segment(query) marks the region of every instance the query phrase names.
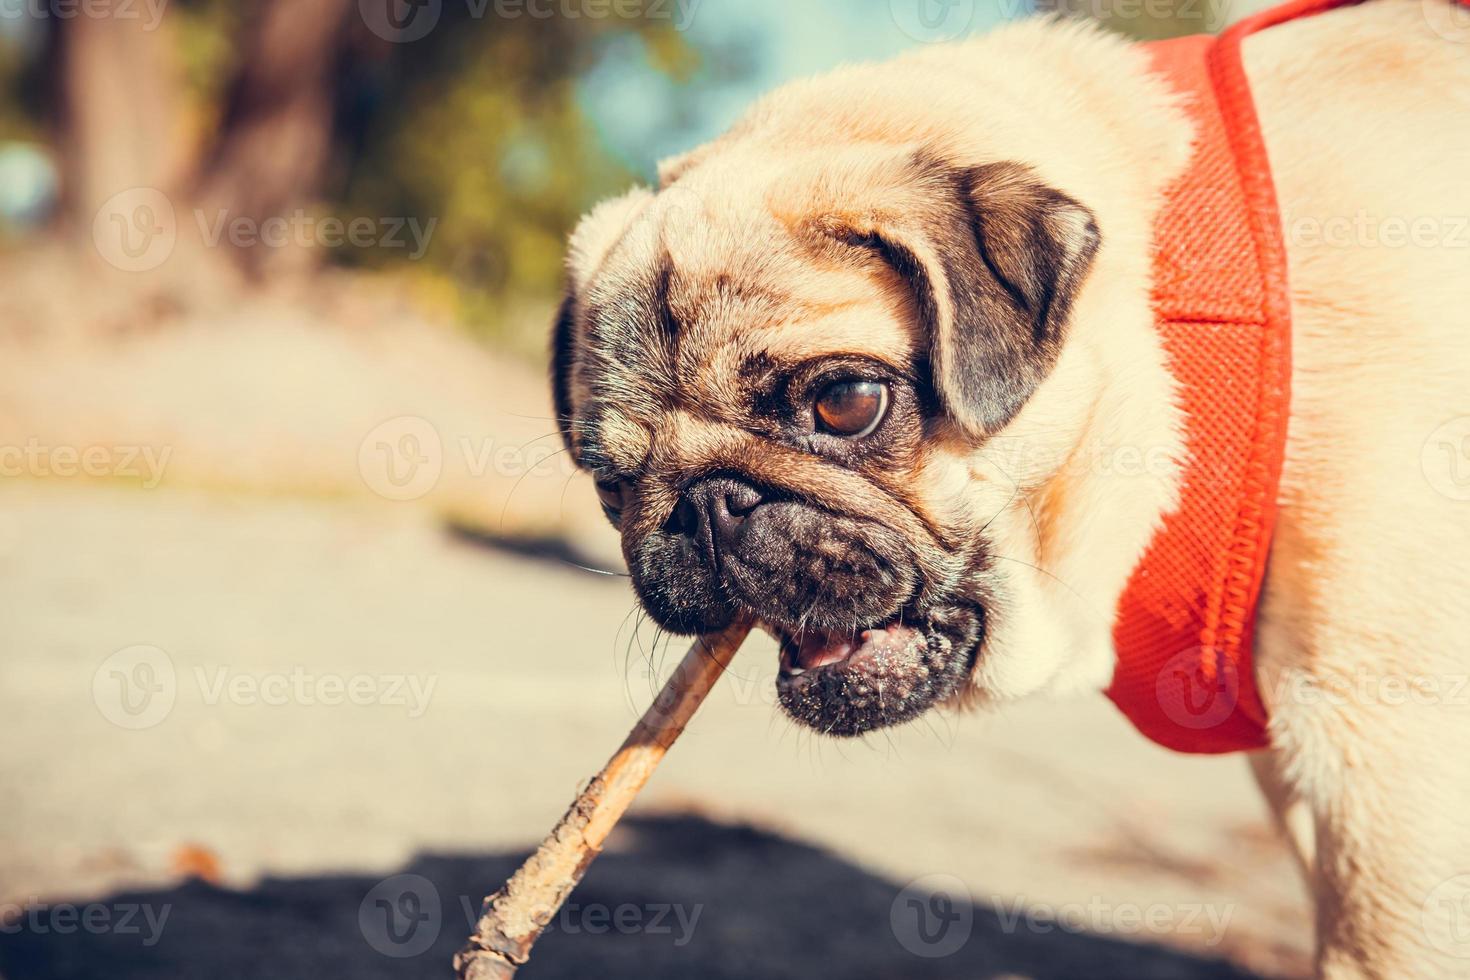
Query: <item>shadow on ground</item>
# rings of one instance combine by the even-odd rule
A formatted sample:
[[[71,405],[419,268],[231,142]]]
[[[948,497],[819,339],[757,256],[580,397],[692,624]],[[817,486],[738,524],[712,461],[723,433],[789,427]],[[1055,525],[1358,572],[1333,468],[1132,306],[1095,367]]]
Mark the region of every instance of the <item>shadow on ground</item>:
[[[621,828],[521,975],[527,980],[603,978],[803,978],[966,980],[1025,977],[1040,980],[1247,980],[1251,977],[1226,963],[1107,937],[1053,929],[1044,933],[1008,922],[1008,910],[933,897],[922,898],[821,850],[758,830],[681,815],[630,820]],[[448,977],[450,957],[463,942],[482,890],[503,880],[522,855],[424,855],[393,877],[341,876],[266,880],[244,892],[193,882],[165,891],[119,893],[100,900],[115,928],[61,928],[48,911],[12,917],[0,934],[0,974],[7,980],[181,978],[297,980],[342,977],[364,980]]]

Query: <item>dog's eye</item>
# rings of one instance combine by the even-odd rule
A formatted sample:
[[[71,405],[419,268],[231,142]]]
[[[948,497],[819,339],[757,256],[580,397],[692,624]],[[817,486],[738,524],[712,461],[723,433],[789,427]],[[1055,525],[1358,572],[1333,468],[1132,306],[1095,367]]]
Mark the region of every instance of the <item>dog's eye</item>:
[[[620,513],[626,505],[627,491],[627,485],[626,481],[599,482],[596,485],[597,494],[603,506],[613,513]]]
[[[861,380],[837,381],[823,389],[815,401],[814,412],[819,428],[827,432],[849,438],[860,438],[872,433],[883,420],[889,401],[889,388],[881,382]]]

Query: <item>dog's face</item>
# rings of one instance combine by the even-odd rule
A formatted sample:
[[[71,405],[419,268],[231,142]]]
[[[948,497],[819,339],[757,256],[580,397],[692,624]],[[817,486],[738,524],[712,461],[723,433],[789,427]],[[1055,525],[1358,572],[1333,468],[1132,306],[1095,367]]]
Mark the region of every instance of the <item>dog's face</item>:
[[[657,194],[641,191],[599,207],[573,237],[570,292],[556,330],[554,368],[557,412],[574,459],[594,475],[607,515],[619,529],[635,588],[650,615],[667,630],[684,634],[717,630],[739,615],[754,615],[781,643],[780,701],[790,716],[822,732],[848,736],[904,721],[964,691],[985,652],[995,613],[1007,607],[1004,543],[1028,533],[1023,486],[1045,474],[985,471],[976,454],[1036,398],[1063,354],[1072,304],[1099,246],[1099,231],[1089,210],[1012,163],[956,168],[928,151],[910,151],[871,159],[811,157],[770,163],[732,153],[681,172]],[[1072,385],[1067,409],[1046,429],[1061,445],[1082,398]]]

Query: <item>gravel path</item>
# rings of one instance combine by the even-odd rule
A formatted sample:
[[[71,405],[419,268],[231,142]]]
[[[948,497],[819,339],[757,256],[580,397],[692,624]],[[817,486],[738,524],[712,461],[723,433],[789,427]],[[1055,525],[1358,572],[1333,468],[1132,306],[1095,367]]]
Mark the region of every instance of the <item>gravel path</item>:
[[[393,507],[14,482],[0,485],[0,607],[7,648],[0,660],[0,710],[8,749],[0,760],[0,974],[7,980],[77,977],[268,977],[272,980],[436,976],[467,930],[465,914],[555,820],[579,784],[619,742],[664,668],[676,659],[633,633],[627,582],[473,542]],[[649,789],[639,822],[619,833],[526,977],[1220,977],[1300,975],[1307,967],[1309,920],[1293,867],[1271,833],[1242,760],[1175,757],[1142,741],[1103,700],[1018,706],[998,716],[935,717],[898,732],[848,744],[795,731],[772,707],[773,650],[751,643]]]

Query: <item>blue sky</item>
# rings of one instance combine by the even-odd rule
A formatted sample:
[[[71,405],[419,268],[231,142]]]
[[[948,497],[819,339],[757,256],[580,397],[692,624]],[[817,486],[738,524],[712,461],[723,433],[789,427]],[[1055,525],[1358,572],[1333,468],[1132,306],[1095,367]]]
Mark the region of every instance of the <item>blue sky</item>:
[[[638,174],[650,178],[657,159],[708,139],[727,128],[756,95],[788,80],[823,71],[842,63],[888,57],[922,43],[945,40],[985,30],[1011,15],[1025,12],[1024,0],[703,0],[682,0],[683,17],[674,16],[686,39],[717,66],[724,51],[736,46],[752,59],[748,69],[728,74],[710,70],[693,80],[699,94],[696,113],[690,113],[677,85],[652,66],[640,38],[630,33],[613,37],[580,86],[581,102],[609,148]]]

